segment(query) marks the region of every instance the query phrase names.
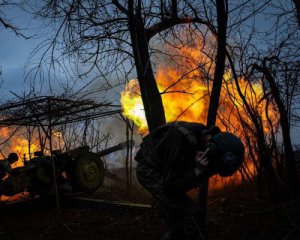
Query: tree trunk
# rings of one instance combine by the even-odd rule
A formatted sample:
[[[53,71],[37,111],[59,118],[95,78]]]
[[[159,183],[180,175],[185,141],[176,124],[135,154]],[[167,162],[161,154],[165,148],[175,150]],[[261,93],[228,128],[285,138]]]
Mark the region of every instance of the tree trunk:
[[[293,0],[296,10],[296,15],[298,22],[298,26],[300,29],[300,1],[298,0]]]
[[[217,112],[219,104],[219,100],[224,72],[225,67],[226,47],[226,40],[227,18],[227,0],[217,0],[217,21],[218,27],[217,42],[218,44],[217,49],[216,64],[215,68],[213,85],[210,100],[207,119],[207,125],[215,125],[216,122]]]
[[[133,52],[137,73],[139,83],[141,92],[141,96],[143,101],[149,131],[152,131],[159,126],[166,122],[165,117],[164,110],[160,93],[157,86],[152,68],[149,51],[148,50],[149,46],[148,45],[149,43],[146,37],[146,32],[141,14],[138,9],[135,15],[132,10],[129,16],[129,28],[132,45]]]
[[[245,106],[245,109],[248,113],[250,118],[254,125],[255,129],[255,133],[257,142],[259,167],[258,170],[258,186],[259,188],[263,185],[270,185],[268,190],[271,190],[271,194],[277,193],[272,190],[277,186],[277,180],[274,171],[272,163],[272,158],[268,147],[265,141],[265,135],[262,123],[262,120],[259,114],[247,101],[240,87],[238,80],[238,76],[232,59],[228,51],[226,51],[227,58],[229,62],[233,74],[233,78],[235,82],[237,89],[239,95]],[[265,184],[262,177],[265,177],[271,184]],[[262,191],[259,191],[259,195],[261,195]]]
[[[130,183],[129,174],[130,176],[129,170],[130,172],[129,167],[129,160],[130,162],[129,158],[130,154],[129,155],[130,148],[129,131],[129,124],[130,124],[127,118],[125,118],[125,122],[124,120],[126,127],[126,149],[125,166],[126,182],[127,189],[127,193],[131,192],[130,191]]]
[[[255,64],[254,67],[256,69],[260,72],[263,73],[270,86],[272,92],[279,112],[280,118],[280,125],[281,125],[285,157],[285,161],[287,168],[287,175],[289,186],[295,196],[299,194],[299,187],[298,176],[292,143],[290,133],[290,127],[287,110],[281,98],[280,92],[275,80],[265,65],[265,60],[262,67]]]
[[[207,125],[214,126],[216,122],[217,112],[218,108],[223,76],[225,67],[226,47],[226,35],[228,14],[227,11],[227,0],[216,0],[218,32],[217,37],[217,44],[218,44],[217,48],[216,65],[215,69],[213,85],[210,100],[207,119]],[[199,201],[200,207],[203,212],[202,222],[204,226],[206,224],[207,206],[207,200],[209,183],[207,179],[207,181],[199,185]]]

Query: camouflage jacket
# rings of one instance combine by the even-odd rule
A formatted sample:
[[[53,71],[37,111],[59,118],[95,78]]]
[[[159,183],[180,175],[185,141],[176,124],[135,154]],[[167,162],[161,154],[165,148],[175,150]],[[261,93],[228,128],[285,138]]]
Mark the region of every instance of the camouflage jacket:
[[[201,151],[205,150],[201,143],[202,132],[208,128],[203,125],[198,123],[176,122],[176,124],[170,123],[162,126],[144,138],[139,150],[136,155],[135,159],[141,164],[145,165],[159,172],[163,178],[164,189],[166,193],[174,194],[175,192],[181,193],[198,186],[199,180],[196,176],[194,171],[195,165],[194,157],[195,157],[197,151]],[[178,128],[181,126],[185,127],[182,129]]]

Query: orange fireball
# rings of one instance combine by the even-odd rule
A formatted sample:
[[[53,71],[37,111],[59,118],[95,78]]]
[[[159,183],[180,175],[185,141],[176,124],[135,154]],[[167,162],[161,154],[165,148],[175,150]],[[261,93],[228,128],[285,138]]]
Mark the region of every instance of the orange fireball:
[[[206,55],[199,50],[203,48],[203,41],[198,39],[188,46],[167,49],[168,53],[172,52],[174,56],[181,56],[181,62],[179,57],[176,58],[176,63],[164,61],[157,68],[156,79],[159,90],[161,94],[167,122],[176,121],[182,121],[206,123],[209,101],[210,92],[213,82],[206,79],[212,79],[214,69],[214,65]],[[219,110],[216,124],[223,130],[229,131],[235,134],[245,141],[245,137],[255,139],[255,133],[245,129],[245,124],[248,128],[255,128],[243,101],[238,91],[237,86],[230,70],[226,70],[223,77],[223,85],[221,90]],[[278,117],[275,113],[275,106],[264,98],[264,92],[262,82],[258,81],[250,84],[245,78],[238,78],[238,84],[244,98],[253,110],[257,116],[261,117],[261,122],[265,132],[270,132],[270,123],[276,126],[278,123]],[[121,102],[123,110],[123,114],[134,122],[137,126],[140,134],[146,134],[148,131],[139,85],[137,79],[130,80],[121,94]],[[213,185],[214,189],[223,187],[225,183],[218,178]],[[234,181],[241,182],[241,176],[237,173],[238,177],[227,179],[227,183],[231,185]],[[253,173],[255,170],[253,164],[247,162],[247,170]],[[265,110],[268,105],[268,111]]]
[[[204,80],[203,75],[213,75],[214,66],[206,55],[199,50],[203,48],[203,41],[198,39],[188,46],[172,49],[174,56],[180,56],[182,61],[177,57],[177,64],[165,61],[157,68],[156,78],[158,88],[161,94],[167,122],[176,121],[182,121],[206,123],[209,102],[210,90],[212,86],[211,81]],[[243,101],[238,92],[236,84],[233,79],[231,71],[227,70],[224,74],[224,83],[221,92],[217,124],[222,130],[228,130],[240,136],[244,135],[241,122],[243,121],[251,126],[252,122],[247,112]],[[274,111],[274,105],[270,104],[268,112],[265,111],[267,102],[264,98],[264,94],[262,82],[250,83],[243,78],[239,78],[238,82],[245,99],[251,107],[261,118],[263,126],[265,131],[269,132],[268,118],[275,126],[278,122],[278,118]],[[123,114],[134,122],[137,126],[140,134],[144,134],[148,131],[138,80],[134,79],[129,81],[121,95],[121,102],[123,110]],[[167,52],[172,52],[168,48]]]

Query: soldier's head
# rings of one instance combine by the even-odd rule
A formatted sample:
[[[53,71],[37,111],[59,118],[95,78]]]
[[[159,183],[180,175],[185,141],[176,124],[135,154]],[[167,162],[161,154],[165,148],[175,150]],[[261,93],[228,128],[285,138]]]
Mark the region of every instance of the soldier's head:
[[[12,164],[16,162],[17,160],[18,162],[18,155],[15,153],[13,152],[9,154],[7,159],[11,165]]]
[[[207,147],[210,149],[208,155],[210,166],[212,173],[217,174],[224,177],[233,175],[238,169],[242,164],[244,160],[244,146],[241,140],[236,136],[231,133],[227,132],[219,132],[218,134],[212,135],[207,144]]]

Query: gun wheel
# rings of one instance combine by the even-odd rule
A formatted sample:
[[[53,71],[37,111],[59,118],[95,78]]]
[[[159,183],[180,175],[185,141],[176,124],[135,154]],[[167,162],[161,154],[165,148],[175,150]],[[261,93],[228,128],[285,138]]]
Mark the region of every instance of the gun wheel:
[[[104,171],[103,163],[102,162],[96,154],[90,152],[85,154],[80,157],[76,165],[75,170],[75,174],[76,184],[80,191],[87,193],[92,193],[96,191],[102,184],[103,183]]]

